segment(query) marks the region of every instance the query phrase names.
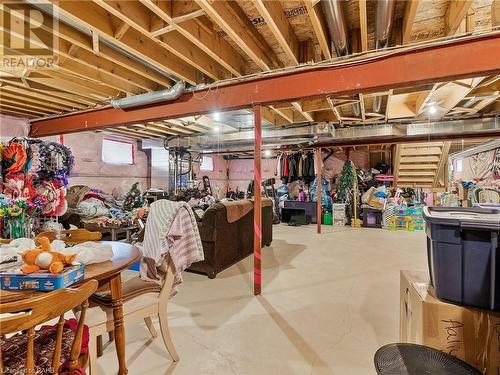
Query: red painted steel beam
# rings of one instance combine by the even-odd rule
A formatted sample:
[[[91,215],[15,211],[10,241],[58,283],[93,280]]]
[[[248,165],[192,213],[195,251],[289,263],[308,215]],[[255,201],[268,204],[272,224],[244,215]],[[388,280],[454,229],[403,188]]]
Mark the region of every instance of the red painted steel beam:
[[[261,106],[259,105],[254,107],[254,172],[254,253],[254,295],[260,295],[262,290],[262,211],[261,182],[262,178],[261,169],[261,157],[262,135]]]
[[[316,206],[317,214],[317,233],[321,235],[322,213],[322,194],[321,190],[322,186],[321,181],[322,183],[322,149],[317,147],[316,152],[316,158],[317,180],[317,202]]]
[[[328,67],[320,67],[271,75],[256,79],[237,82],[214,88],[200,90],[186,93],[177,100],[147,107],[125,110],[109,108],[36,121],[32,121],[31,136],[42,136],[98,129],[129,124],[195,115],[239,109],[261,104],[269,104],[337,95],[374,92],[426,83],[431,83],[470,77],[491,75],[500,73],[500,33],[454,40],[437,45],[415,47],[411,49],[396,50],[369,58]]]

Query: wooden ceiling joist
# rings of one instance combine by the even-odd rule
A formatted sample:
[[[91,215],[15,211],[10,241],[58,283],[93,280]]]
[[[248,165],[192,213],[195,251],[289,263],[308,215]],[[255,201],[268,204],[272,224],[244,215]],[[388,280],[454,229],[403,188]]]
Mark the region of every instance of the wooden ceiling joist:
[[[366,0],[359,0],[359,17],[360,25],[361,43],[362,51],[367,51],[368,49],[368,34],[367,19]]]
[[[181,34],[175,31],[165,36],[161,35],[155,38],[149,36],[150,21],[149,16],[150,10],[138,1],[92,0],[97,4],[115,16],[128,24],[138,32],[145,38],[158,44],[157,48],[161,50],[163,47],[198,70],[215,80],[227,78],[227,74],[224,69],[194,43],[186,38]]]
[[[137,130],[132,130],[122,127],[118,128],[107,129],[104,131],[107,131],[118,134],[124,136],[130,136],[136,138],[144,139],[155,138],[159,138],[156,136],[151,136],[151,135],[136,131]]]
[[[66,91],[76,93],[81,96],[83,96],[97,100],[107,100],[110,98],[120,97],[121,91],[89,80],[76,75],[65,74],[61,71],[51,70],[46,70],[42,73],[37,71],[30,74],[26,79],[32,81],[38,82],[45,85],[60,88]]]
[[[304,0],[305,5],[311,22],[314,33],[318,41],[324,59],[331,59],[332,55],[330,51],[330,36],[326,26],[326,22],[324,18],[323,14],[321,10],[321,5],[317,1],[311,0]]]
[[[31,109],[27,108],[19,104],[14,103],[10,102],[6,102],[5,100],[1,100],[0,107],[8,110],[12,110],[32,115],[44,116],[48,114],[50,112],[41,110]]]
[[[289,22],[284,13],[280,2],[273,0],[255,0],[253,4],[257,9],[266,22],[267,25],[278,42],[281,48],[293,66],[299,64],[298,56],[299,48],[299,42],[292,27]]]
[[[197,83],[197,78],[196,69],[191,66],[174,54],[164,48],[160,48],[156,42],[142,34],[133,28],[129,28],[120,39],[116,39],[112,21],[116,21],[105,9],[94,3],[87,1],[83,2],[50,0],[57,8],[60,13],[74,22],[92,30],[96,30],[102,38],[142,60],[169,74],[171,74],[193,84]]]
[[[460,25],[466,16],[468,11],[470,7],[474,0],[451,0],[445,14],[445,27],[446,35],[452,35],[456,33]]]
[[[75,74],[80,75],[88,79],[92,79],[96,82],[121,91],[131,94],[138,94],[144,92],[144,88],[137,87],[131,82],[134,78],[138,79],[146,85],[146,90],[150,91],[156,87],[150,82],[149,84],[145,83],[147,80],[141,77],[135,77],[134,73],[110,62],[99,58],[93,54],[82,50],[78,51],[72,44],[60,38],[56,38],[56,44],[60,53],[55,57],[58,64],[58,68],[71,74]],[[11,39],[17,39],[23,42],[29,41],[34,46],[40,46],[41,48],[53,38],[53,33],[42,29],[37,31],[37,39],[30,38],[29,34],[23,32],[23,28],[20,32],[17,27],[13,29],[7,28]],[[11,17],[16,17],[19,22],[26,23],[30,21],[22,18],[21,13],[13,12]]]
[[[171,15],[170,2],[164,1],[140,0],[142,4],[148,8],[154,13],[163,19],[172,29],[177,31],[187,39],[196,44],[208,55],[214,60],[229,71],[236,76],[240,76],[244,74],[244,68],[245,62],[239,53],[226,41],[221,37],[203,27],[191,18],[187,19],[183,19],[176,18]],[[188,14],[192,17],[193,13]]]
[[[251,25],[238,4],[232,1],[223,1],[219,0],[211,2],[204,0],[195,0],[200,7],[209,17],[216,24],[238,45],[249,58],[256,63],[259,68],[266,71],[272,69],[275,65],[269,57],[270,53],[270,49],[266,44],[263,49],[262,42],[262,38],[253,25]]]
[[[25,108],[43,111],[45,113],[61,113],[63,112],[59,109],[44,105],[38,102],[32,100],[20,98],[18,97],[6,95],[3,91],[0,91],[0,103],[9,103],[15,105],[19,105]]]
[[[14,99],[42,106],[49,109],[53,109],[57,111],[70,111],[76,108],[73,106],[69,106],[60,104],[53,101],[44,100],[44,99],[34,93],[35,95],[29,90],[27,96],[20,96],[18,92],[16,93],[15,88],[2,86],[0,90],[0,98],[3,97]]]
[[[58,103],[71,106],[75,109],[83,109],[96,103],[91,100],[76,94],[41,84],[34,82],[29,82],[29,88],[26,88],[21,78],[0,78],[0,83],[3,90],[4,87],[10,90],[13,90],[24,96],[28,95],[33,95],[33,97],[41,97],[52,101]]]
[[[32,119],[38,117],[40,117],[39,116],[32,114],[28,114],[24,112],[13,109],[3,108],[0,105],[0,112],[1,114],[10,115],[10,116],[23,118]]]
[[[191,132],[182,130],[177,128],[178,127],[172,127],[162,123],[158,122],[153,122],[145,124],[139,125],[136,126],[142,129],[147,129],[148,131],[157,133],[162,134],[165,136],[172,135],[185,135],[192,134]]]
[[[292,106],[296,109],[295,110],[302,114],[303,117],[308,121],[313,122],[314,120],[313,116],[309,113],[305,111],[304,110],[301,103],[297,102],[291,102]]]
[[[418,8],[420,4],[421,0],[407,0],[405,3],[405,7],[404,11],[402,27],[402,43],[407,44],[410,40],[414,23]]]
[[[146,65],[139,62],[129,56],[125,55],[103,43],[100,43],[99,52],[98,56],[102,60],[104,59],[131,71],[138,75],[158,84],[162,87],[168,87],[171,85],[172,81],[163,75],[152,69]],[[56,35],[72,44],[72,46],[77,46],[88,52],[93,52],[92,42],[91,37],[63,23],[60,23],[55,31]],[[81,60],[80,53],[76,53],[73,55]],[[114,37],[118,40],[124,35],[119,35]],[[123,30],[124,29],[120,27],[118,31]]]
[[[112,136],[116,136],[124,138],[130,138],[140,140],[141,140],[147,137],[136,134],[133,132],[122,132],[118,129],[109,129],[105,130],[100,130],[96,132]]]

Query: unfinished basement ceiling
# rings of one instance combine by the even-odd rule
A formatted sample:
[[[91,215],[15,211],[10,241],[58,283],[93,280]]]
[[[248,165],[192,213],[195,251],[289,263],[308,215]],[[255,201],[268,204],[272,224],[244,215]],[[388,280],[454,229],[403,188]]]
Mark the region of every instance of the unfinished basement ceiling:
[[[319,0],[253,1],[149,1],[70,1],[58,2],[49,0],[61,18],[56,34],[59,46],[54,69],[39,70],[0,68],[0,113],[33,119],[107,106],[111,99],[165,89],[181,78],[193,86],[216,81],[327,60],[337,57],[327,25],[328,17]],[[414,121],[432,121],[494,115],[499,112],[500,76],[469,79],[371,94],[287,103],[263,108],[263,119],[267,125],[284,126],[300,123],[329,121],[338,127]],[[492,0],[458,1],[440,0],[402,1],[397,0],[390,15],[390,46],[434,41],[439,38],[492,31],[496,9]],[[171,135],[181,136],[195,133],[228,132],[253,126],[252,112],[238,111],[227,115],[214,113],[204,116],[132,125],[111,130],[118,134],[138,138],[160,138]],[[377,43],[376,22],[379,2],[372,0],[340,1],[347,25],[345,36],[352,54],[373,51]],[[25,10],[36,8],[46,12],[49,8],[36,1],[21,1],[15,6]],[[27,38],[11,30],[7,30],[14,39]],[[41,28],[39,36],[46,36],[51,30]]]

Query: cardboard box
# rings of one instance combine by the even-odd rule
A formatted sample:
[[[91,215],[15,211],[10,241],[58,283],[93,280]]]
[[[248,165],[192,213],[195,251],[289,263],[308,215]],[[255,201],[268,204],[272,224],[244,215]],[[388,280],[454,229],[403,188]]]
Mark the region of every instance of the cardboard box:
[[[441,301],[434,297],[428,274],[424,272],[401,271],[400,298],[400,341],[425,345],[446,352],[463,360],[488,375],[500,375],[500,313],[455,305]]]
[[[67,267],[61,274],[54,275],[47,271],[34,273],[27,275],[17,272],[6,272],[0,273],[0,283],[1,289],[8,290],[25,290],[48,291],[65,288],[75,283],[84,279],[84,264],[80,264]]]

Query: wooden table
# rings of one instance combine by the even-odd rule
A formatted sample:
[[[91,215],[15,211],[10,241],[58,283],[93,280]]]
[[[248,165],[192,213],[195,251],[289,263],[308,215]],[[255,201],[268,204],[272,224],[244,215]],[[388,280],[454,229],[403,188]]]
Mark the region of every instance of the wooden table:
[[[100,263],[89,265],[85,267],[85,278],[81,282],[92,279],[97,280],[100,287],[106,286],[110,288],[114,321],[114,332],[119,368],[118,375],[127,374],[125,351],[125,334],[123,317],[121,271],[140,261],[141,253],[135,246],[121,242],[102,241],[102,243],[111,245],[114,253],[112,260]],[[0,303],[4,303],[29,298],[37,294],[37,292],[23,291],[10,291],[0,290]]]

